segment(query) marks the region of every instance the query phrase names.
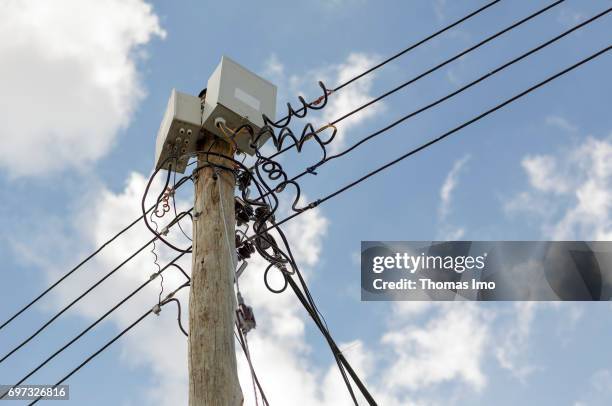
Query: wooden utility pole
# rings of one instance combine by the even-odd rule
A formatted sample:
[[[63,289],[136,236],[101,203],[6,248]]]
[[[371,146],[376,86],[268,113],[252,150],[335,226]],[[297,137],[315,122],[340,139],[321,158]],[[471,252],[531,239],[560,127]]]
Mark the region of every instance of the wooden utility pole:
[[[243,404],[243,397],[238,379],[234,340],[234,328],[236,303],[233,285],[235,272],[232,255],[235,250],[235,225],[234,196],[235,180],[233,174],[226,170],[216,170],[212,167],[206,166],[208,162],[228,166],[232,163],[211,155],[201,154],[198,158],[198,166],[203,168],[198,171],[194,179],[195,189],[191,291],[189,301],[189,406],[239,406]],[[233,157],[233,149],[230,144],[218,138],[213,142],[213,135],[209,134],[197,149]],[[226,237],[226,225],[229,232],[229,245],[232,253],[228,249],[228,241]]]

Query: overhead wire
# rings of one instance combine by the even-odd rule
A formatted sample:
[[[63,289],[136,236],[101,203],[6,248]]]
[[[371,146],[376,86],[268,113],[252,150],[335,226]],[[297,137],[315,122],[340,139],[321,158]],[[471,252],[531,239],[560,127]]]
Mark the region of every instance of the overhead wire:
[[[612,45],[580,61],[534,85],[490,109],[421,146],[384,165],[336,191],[307,205],[305,209],[293,214],[263,230],[255,225],[256,234],[248,238],[250,240],[254,238],[266,238],[268,231],[275,229],[282,235],[280,225],[310,209],[315,207],[362,182],[387,168],[416,153],[476,122],[548,83],[609,51]],[[363,384],[356,375],[354,371],[323,325],[318,317],[318,312],[312,308],[311,297],[306,298],[291,276],[287,272],[283,272],[286,281],[292,288],[298,298],[313,319],[328,342],[338,362],[341,373],[345,378],[344,369],[345,367],[370,404],[376,404]],[[307,293],[307,288],[299,272],[296,272],[302,283],[302,287]],[[350,384],[346,384],[351,396],[356,403]],[[297,266],[292,259],[291,264],[293,268]],[[271,266],[276,265],[271,261]],[[289,249],[288,244],[285,245]]]
[[[355,405],[358,405],[358,401],[348,378],[348,374],[371,406],[377,404],[365,385],[356,373],[346,358],[339,350],[332,336],[321,312],[317,307],[314,299],[302,275],[296,262],[287,239],[281,229],[277,228],[276,230],[281,238],[288,253],[281,251],[267,233],[261,237],[267,240],[270,245],[275,247],[278,252],[288,260],[286,261],[293,269],[293,273],[282,270],[282,274],[285,280],[285,287],[290,286],[304,308],[313,320],[320,331],[326,340],[335,359],[342,377],[349,393]],[[285,289],[273,290],[268,287],[273,293],[280,293]],[[298,276],[299,285],[293,280],[292,275]],[[278,265],[272,261],[271,266]],[[270,268],[268,266],[266,273]]]
[[[88,288],[53,316],[33,333],[0,358],[0,363],[4,362],[7,359],[37,336],[63,314],[73,306],[105,281],[135,257],[154,241],[158,238],[154,237],[139,248],[125,259],[117,266]]]
[[[228,253],[228,258],[230,262],[230,269],[235,277],[234,277],[236,286],[237,294],[241,295],[238,278],[235,274],[236,266],[235,258],[236,250],[231,248],[229,228],[227,222],[225,209],[223,201],[223,190],[221,184],[223,180],[219,173],[218,169],[214,168],[216,176],[216,181],[218,188],[220,206],[221,210],[220,214],[224,225],[224,230],[226,246]],[[258,388],[265,406],[269,405],[262,387],[257,376],[251,360],[250,353],[246,336],[242,331],[236,320],[236,325],[239,336],[239,343],[241,346],[247,360],[249,366],[254,387]],[[255,389],[255,399],[257,403],[257,392]]]
[[[346,191],[382,171],[415,154],[439,142],[453,134],[469,126],[532,92],[566,74],[587,63],[603,55],[612,49],[611,45],[587,57],[521,92],[490,109],[418,147],[407,152],[399,157],[372,171],[354,181],[335,191],[306,205],[303,210],[292,214],[277,222],[273,225],[257,232],[256,234],[249,236],[246,240],[250,241],[274,229],[278,229],[283,224],[302,214],[308,210],[312,209]]]
[[[390,129],[456,96],[501,72],[511,66],[544,49],[554,43],[605,16],[611,12],[612,8],[609,8],[597,14],[572,27],[558,35],[540,44],[492,70],[450,93],[436,100],[405,115],[388,125],[363,138],[354,144],[339,153],[329,156],[323,159],[316,164],[303,171],[290,179],[293,181],[297,180],[306,175],[312,173],[321,166],[330,161],[346,155],[368,141],[386,132]]]
[[[251,137],[251,145],[255,150],[257,161],[250,169],[254,169],[263,184],[267,184],[260,173],[265,172],[268,179],[274,181],[282,179],[275,187],[265,186],[266,192],[260,199],[268,196],[272,193],[283,190],[288,186],[293,186],[295,190],[295,195],[291,208],[297,212],[305,209],[299,207],[301,191],[300,186],[296,180],[307,173],[314,174],[317,167],[331,159],[327,155],[326,146],[333,141],[337,132],[336,124],[359,111],[375,103],[424,77],[440,68],[508,32],[561,4],[566,0],[557,0],[521,19],[450,58],[404,83],[342,116],[317,130],[309,122],[304,126],[301,136],[297,137],[290,128],[284,126],[277,135],[270,126],[265,125],[255,134],[254,128],[248,124],[244,124],[236,129],[229,129],[233,136],[245,130]],[[279,162],[272,160],[273,155],[268,157],[262,155],[259,150],[260,140],[268,137],[272,138],[273,144],[280,151],[287,149],[282,147],[286,139],[293,140],[289,147],[295,147],[299,153],[307,140],[314,139],[321,149],[323,155],[317,163],[309,167],[302,173],[290,179],[283,169]],[[440,103],[462,92],[491,75],[486,76],[456,92],[400,120],[395,125]],[[324,141],[318,134],[328,128],[334,129],[331,135]],[[498,70],[501,70],[531,54],[529,53]],[[226,132],[221,125],[220,127],[222,131]]]
[[[410,45],[400,51],[338,85],[329,92],[320,81],[320,85],[323,89],[324,95],[309,104],[305,102],[301,96],[299,99],[303,106],[295,111],[288,102],[288,114],[284,117],[274,122],[270,119],[264,118],[265,123],[274,127],[284,127],[288,125],[292,116],[296,116],[300,118],[304,117],[308,108],[318,104],[324,99],[327,100],[327,96],[338,91],[389,63],[407,53],[430,41],[476,16],[493,6],[501,2],[501,0],[493,0],[473,11]],[[272,158],[285,151],[280,151],[268,158]]]
[[[147,209],[137,218],[101,245],[94,251],[56,281],[33,299],[21,308],[1,324],[0,325],[0,330],[1,330],[17,318],[70,276],[93,258],[109,245],[143,219],[143,217],[150,213],[155,207],[155,205],[153,205]],[[188,178],[182,178],[179,182],[177,187],[181,186]]]
[[[19,381],[12,385],[12,388],[20,386],[28,379],[46,365],[52,360],[72,345],[127,302],[128,301],[152,282],[166,270],[172,266],[173,266],[180,270],[187,278],[189,283],[190,279],[181,267],[175,263],[185,254],[181,253],[171,261],[139,286],[129,294],[118,302],[111,308],[87,327],[39,364],[19,380]],[[180,303],[178,303],[179,309],[179,328],[185,333],[180,320]],[[0,400],[4,398],[9,393],[8,391],[1,395],[0,396]],[[167,297],[166,299],[171,299],[171,297]],[[158,304],[162,304],[160,300]]]
[[[437,31],[404,49],[403,50],[384,60],[363,72],[336,86],[333,90],[335,92],[343,88],[396,59],[410,51],[431,40],[445,32],[453,28],[470,19],[496,4],[500,2],[500,0],[496,0],[487,3],[481,7]]]
[[[440,141],[449,136],[474,123],[500,109],[544,85],[550,82],[580,66],[596,58],[609,51],[612,47],[611,45],[594,54],[563,70],[552,76],[551,76],[535,85],[507,100],[501,103],[457,127],[422,145],[415,149],[411,150],[394,160],[368,173],[360,178],[324,197],[312,202],[293,214],[278,222],[274,222],[273,226],[262,229],[261,227],[256,230],[256,234],[247,238],[248,241],[254,238],[260,237],[264,234],[273,229],[279,229],[280,225],[302,213],[317,206],[349,189],[384,170],[406,158]],[[340,368],[342,373],[344,374],[344,367],[348,371],[354,381],[355,379],[353,375],[356,375],[342,354],[329,334],[328,328],[323,323],[319,315],[320,313],[314,304],[314,301],[309,293],[304,281],[302,279],[298,271],[298,276],[301,281],[301,288],[296,283],[293,279],[289,277],[290,281],[288,283],[292,288],[308,312],[309,308],[310,309],[309,313],[323,334],[327,338],[331,339],[330,346],[335,357],[342,366]],[[564,33],[554,39],[549,41],[547,45],[574,31],[580,27],[577,26]],[[524,54],[517,60],[515,57],[514,63],[539,50],[546,46],[542,44],[537,50],[530,51],[526,54]],[[537,15],[561,3],[566,0],[558,0],[558,1],[548,6],[536,14]],[[374,69],[371,69],[340,86],[339,88],[343,87],[355,80],[372,71]],[[499,68],[495,70],[480,78],[478,82],[510,65],[506,64],[501,69]],[[606,14],[611,10],[609,8],[608,10],[595,17],[591,18],[589,22]],[[402,54],[400,53],[374,68],[375,69],[379,67]],[[270,188],[266,186],[264,187],[270,192],[276,191],[276,188]],[[481,9],[484,9],[500,1],[501,0],[497,0]],[[325,162],[332,159],[342,155],[330,156]],[[432,107],[443,101],[441,98],[442,101],[438,101],[426,108]],[[179,326],[180,324],[180,303],[176,303],[179,307]],[[137,221],[144,218],[146,223],[146,216],[143,214]],[[0,329],[13,320],[11,319],[0,327]],[[142,320],[142,318],[128,328],[129,329]],[[152,176],[147,187],[147,191],[153,178]],[[294,260],[292,259],[288,261],[294,266]],[[579,25],[581,27],[587,24],[586,22]],[[444,101],[452,96],[445,96]],[[383,130],[380,133],[387,131],[390,127]],[[144,196],[142,207],[144,213]],[[89,362],[92,358],[90,357],[85,363]],[[156,233],[156,240],[160,235]],[[125,330],[116,339],[126,332]],[[463,87],[461,91],[465,90],[467,87]],[[147,316],[151,311],[148,312],[143,318]],[[365,387],[361,388],[362,394]],[[477,84],[472,82],[470,86]],[[387,93],[384,97],[385,97],[392,93]],[[0,360],[1,363],[6,357]],[[349,385],[349,391],[351,391],[350,384]],[[327,96],[327,90],[324,95]],[[458,93],[452,93],[453,96]],[[364,106],[359,109],[368,107]],[[307,110],[305,106],[303,110]],[[297,143],[293,145],[297,147]],[[19,315],[18,313],[13,319]],[[112,340],[108,345],[112,344]],[[351,393],[355,401],[354,395]],[[286,249],[289,249],[288,244]],[[358,388],[361,385],[357,384]],[[303,293],[301,289],[305,290]],[[95,357],[97,353],[92,356]],[[346,151],[341,154],[347,153]],[[187,334],[184,330],[183,333]],[[407,52],[407,50],[401,52]],[[294,113],[299,110],[295,110]],[[299,115],[293,114],[299,117]],[[333,126],[333,123],[329,124]],[[105,347],[100,351],[103,351]],[[369,404],[375,404],[374,402]],[[219,191],[221,194],[221,189]],[[333,90],[339,89],[337,88]],[[290,114],[291,116],[291,109]]]
[[[250,369],[252,377],[254,384],[257,388],[262,398],[262,400],[265,406],[269,406],[269,401],[268,401],[264,391],[256,373],[252,362],[246,338],[246,336],[242,334],[242,332],[238,326],[236,326],[237,332],[233,332],[240,345],[242,349]],[[257,403],[257,393],[256,390],[254,396]]]
[[[461,58],[488,43],[498,38],[550,10],[566,1],[567,0],[558,0],[550,4],[523,18],[517,21],[503,29],[471,46],[455,55],[443,61],[438,64],[394,88],[388,91],[360,106],[346,113],[329,123],[328,125],[333,126],[362,110],[380,101],[406,87],[435,72],[449,64]]]
[[[52,387],[54,388],[59,386],[99,355],[124,335],[149,316],[154,312],[154,307],[143,314],[131,324],[123,330],[112,339],[92,354],[81,363],[62,378]],[[34,405],[42,399],[42,396],[36,399],[27,406]],[[162,307],[171,301],[170,300],[166,301],[165,300],[158,306]],[[188,284],[184,284],[176,290],[179,290],[189,285]]]
[[[484,5],[453,22],[424,38],[414,43],[363,72],[336,86],[333,90],[334,93],[394,60],[433,39],[479,14],[502,0],[495,0],[489,2]],[[0,330],[13,321],[34,304],[48,293],[60,283],[101,251],[105,247],[145,217],[155,206],[147,210],[142,215],[121,231],[106,242],[61,278],[31,301],[0,325]],[[305,107],[304,106],[296,111],[299,115]],[[279,125],[286,117],[275,122]],[[328,92],[325,92],[326,97]],[[188,239],[189,237],[185,234]]]
[[[333,140],[337,131],[335,125],[349,117],[379,102],[389,96],[422,79],[490,42],[524,24],[559,5],[567,0],[557,0],[504,28],[453,56],[430,68],[407,81],[344,114],[327,124],[317,130],[314,129],[310,123],[304,126],[301,137],[297,138],[289,128],[287,127],[288,123],[283,126],[273,126],[282,130],[277,138],[271,127],[264,127],[255,138],[254,144],[259,146],[259,140],[264,136],[271,136],[278,151],[278,152],[267,157],[269,159],[273,158],[295,147],[299,153],[304,143],[310,139],[314,138],[321,147],[324,155],[322,159],[326,159],[325,152],[325,146]],[[328,128],[333,128],[334,130],[331,136],[325,141],[321,140],[318,134]],[[294,142],[283,149],[284,140],[289,138],[293,139]]]

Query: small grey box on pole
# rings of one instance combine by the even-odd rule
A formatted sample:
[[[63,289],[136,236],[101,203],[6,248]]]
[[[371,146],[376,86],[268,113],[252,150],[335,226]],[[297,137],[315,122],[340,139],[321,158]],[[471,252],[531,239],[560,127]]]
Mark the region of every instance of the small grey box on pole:
[[[202,99],[173,90],[156,140],[156,167],[184,173],[189,156],[197,155],[198,170],[194,174],[195,193],[191,287],[189,302],[189,406],[239,406],[243,404],[243,397],[238,378],[234,339],[237,303],[234,286],[236,268],[235,259],[235,183],[233,158],[236,151],[253,155],[252,141],[247,132],[236,133],[233,129],[247,123],[256,131],[263,125],[262,114],[275,119],[276,87],[228,58],[224,57],[210,78]],[[263,136],[256,144],[260,148],[266,140]]]

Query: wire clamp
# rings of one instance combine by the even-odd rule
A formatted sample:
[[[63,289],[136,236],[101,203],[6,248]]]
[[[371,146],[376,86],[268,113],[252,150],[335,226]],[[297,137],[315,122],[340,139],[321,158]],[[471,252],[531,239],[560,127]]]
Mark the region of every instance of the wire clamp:
[[[315,175],[319,174],[314,170],[318,167],[318,165],[314,165],[312,166],[307,168],[306,171],[310,174]]]
[[[160,304],[157,304],[153,306],[152,311],[158,317],[161,312],[161,308]]]
[[[238,325],[243,334],[247,334],[251,330],[256,328],[256,322],[253,311],[252,307],[246,305],[242,299],[242,295],[238,294],[238,298],[239,304],[237,312],[236,310],[237,316]]]
[[[321,200],[319,199],[315,201],[314,201],[306,206],[306,209],[312,209],[316,207],[320,204]]]
[[[330,95],[333,93],[333,90],[329,89],[325,89],[326,94],[321,96],[315,100],[310,104],[314,105],[318,105]]]

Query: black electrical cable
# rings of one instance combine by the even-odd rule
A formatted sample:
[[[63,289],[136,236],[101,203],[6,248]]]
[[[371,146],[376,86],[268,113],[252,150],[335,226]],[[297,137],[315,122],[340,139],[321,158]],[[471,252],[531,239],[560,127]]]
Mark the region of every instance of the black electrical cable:
[[[155,208],[154,204],[140,216],[100,246],[93,252],[55,282],[27,304],[0,325],[0,330],[2,329],[13,321],[52,290],[94,257],[110,244],[136,224]],[[177,187],[181,186],[188,178],[183,178],[177,183]]]
[[[358,179],[328,195],[312,202],[306,206],[300,211],[286,217],[272,226],[268,227],[249,237],[244,241],[250,241],[261,236],[263,234],[275,229],[306,211],[311,209],[344,192],[371,177],[406,158],[423,150],[487,116],[539,88],[604,54],[612,49],[611,45],[587,57],[521,92],[479,115],[464,123],[446,132],[440,136],[408,152],[388,163],[372,171]]]
[[[250,352],[248,348],[248,344],[246,340],[246,336],[242,332],[239,326],[236,324],[236,329],[238,333],[234,332],[235,335],[242,349],[248,364],[256,385],[262,398],[262,400],[265,406],[269,406],[269,401],[268,401],[262,386],[255,371],[250,355]],[[257,395],[255,392],[255,397],[257,401]]]
[[[365,385],[360,379],[344,355],[340,350],[334,340],[329,333],[323,326],[320,320],[319,320],[316,312],[308,309],[308,303],[306,299],[293,279],[289,277],[287,277],[289,284],[296,295],[323,335],[327,341],[334,356],[351,377],[360,390],[365,399],[367,400],[368,404],[376,406],[377,404]],[[355,403],[358,404],[350,384],[347,384],[350,393]],[[343,369],[341,367],[341,371],[345,377]]]
[[[298,267],[286,237],[279,227],[277,231],[282,240],[287,252],[286,253],[279,249],[271,235],[264,233],[256,240],[257,250],[270,264],[264,273],[264,281],[267,288],[274,293],[280,293],[286,289],[292,274],[297,274],[304,293],[299,290],[293,282],[291,284],[292,288],[328,342],[348,391],[354,403],[357,405],[358,403],[351,385],[346,374],[345,367],[346,359],[342,360],[338,355],[337,347],[330,333],[324,317],[317,307],[315,302]],[[270,287],[267,281],[267,275],[272,266],[278,266],[285,280],[285,284],[282,289],[276,290]],[[348,369],[353,380],[358,386],[370,404],[375,404],[374,400],[358,377],[350,367]],[[265,252],[267,248],[272,248],[276,255],[270,256]],[[254,230],[260,229],[262,225],[260,221],[255,221]],[[293,268],[293,272],[288,272],[283,265],[288,264]],[[276,204],[278,204],[278,198],[273,194],[271,194]],[[267,243],[262,248],[261,240],[263,240]],[[286,260],[281,260],[278,256],[283,256]],[[273,221],[269,216],[268,218]]]
[[[376,103],[431,74],[501,36],[546,12],[566,1],[567,0],[558,0],[552,3],[503,29],[472,46],[416,76],[383,94],[352,110],[346,113],[328,124],[327,127],[333,127],[340,122],[362,110]],[[272,158],[296,146],[298,152],[300,151],[304,142],[311,137],[315,138],[319,144],[325,145],[332,141],[335,135],[335,131],[326,142],[322,142],[317,135],[313,128],[308,128],[309,124],[303,129],[302,136],[298,141],[289,128],[284,127],[279,135],[278,143],[272,131],[271,134],[273,139],[278,146],[278,153],[267,158]],[[296,142],[288,147],[282,148],[283,140],[290,137]],[[265,131],[256,137],[256,141],[263,135],[268,134]]]
[[[295,217],[304,211],[313,208],[347,190],[370,177],[415,153],[430,146],[456,132],[474,123],[546,84],[571,71],[610,50],[612,45],[586,58],[556,74],[544,80],[476,117],[418,148],[411,151],[397,159],[369,173],[363,177],[352,183],[323,198],[313,202],[306,206],[303,211],[298,212],[263,230],[259,226],[255,235],[248,238],[250,240],[257,238],[262,238],[270,230],[278,227],[285,222]],[[321,322],[318,316],[320,312],[316,311],[312,305],[313,301],[305,297],[292,279],[288,278],[287,280],[300,300],[324,335],[328,338],[327,330]],[[345,360],[340,350],[330,342],[330,346],[335,356],[339,361],[341,373],[343,371]],[[349,373],[354,372],[350,366],[347,369]],[[296,265],[292,260],[292,266]],[[267,188],[268,192],[273,189]],[[307,289],[304,283],[303,288]],[[272,195],[277,201],[276,196]],[[348,384],[349,390],[352,392]]]
[[[320,81],[319,84],[323,89],[324,95],[311,104],[306,104],[303,99],[300,99],[303,105],[300,109],[294,111],[288,103],[289,114],[273,123],[268,119],[264,119],[265,123],[271,127],[287,127],[293,114],[299,117],[304,117],[308,109],[318,101],[325,100],[322,107],[326,104],[328,95],[336,92],[385,65],[392,61],[422,45],[479,14],[502,0],[495,0],[486,4],[463,17],[420,40],[363,72],[340,84],[329,92]],[[267,158],[271,159],[293,148],[295,144],[282,149],[271,155]]]
[[[536,84],[479,115],[455,128],[428,142],[410,151],[388,163],[382,166],[331,194],[318,201],[318,205],[340,194],[391,166],[416,153],[442,140],[468,126],[478,121],[535,90],[564,75],[590,61],[604,54],[612,49],[612,45],[603,49],[559,72]]]
[[[176,206],[176,202],[175,195],[177,183],[176,180],[176,172],[174,172],[173,177],[173,192],[171,198],[172,196],[172,203],[175,216],[179,215],[178,214],[178,211]],[[185,232],[180,222],[178,222],[178,226],[181,232],[189,241],[193,241],[191,237]],[[193,162],[188,165],[194,164],[196,162]]]
[[[293,269],[293,274],[297,275],[302,291],[292,278],[290,273],[286,272],[282,272],[285,282],[285,286],[290,285],[292,289],[307,312],[311,317],[328,343],[335,359],[342,377],[353,401],[357,405],[359,405],[346,373],[347,371],[370,405],[377,405],[372,396],[339,349],[330,333],[327,325],[322,314],[317,307],[315,302],[294,258],[289,244],[284,234],[280,228],[276,228],[288,253],[285,253],[276,246],[276,250],[285,257]],[[284,290],[274,290],[267,287],[274,293],[279,293]],[[268,239],[270,245],[275,243]],[[266,239],[266,234],[260,238]],[[271,262],[271,266],[276,265]]]
[[[119,308],[149,284],[159,275],[171,266],[175,266],[183,272],[179,266],[174,263],[186,254],[181,253],[154,275],[156,276],[150,278],[133,291],[127,296],[121,300],[110,309],[64,345],[23,377],[16,383],[12,386],[13,388],[21,385],[29,378],[37,372],[57,356],[77,341]],[[180,323],[180,303],[179,305],[179,326],[184,333],[184,329]],[[0,396],[0,400],[4,398],[8,392],[8,391]]]
[[[496,4],[502,0],[495,0],[488,3],[459,19],[411,45],[388,58],[373,66],[365,71],[338,85],[330,92],[326,90],[320,81],[320,86],[323,87],[325,100],[329,94],[336,92],[367,75],[405,54],[411,51],[455,27],[472,18]],[[302,97],[300,100],[303,106],[295,111],[288,103],[288,115],[274,122],[267,120],[266,124],[276,127],[284,127],[288,125],[292,116],[294,115],[299,118],[304,117],[308,108],[312,108],[312,104],[306,104]],[[269,157],[269,159],[283,152],[281,151]]]
[[[173,156],[169,156],[155,169],[153,173],[150,177],[145,188],[141,201],[141,209],[144,214],[145,210],[145,201],[152,183],[156,176],[161,170],[169,160],[173,160],[178,159]],[[149,224],[149,221],[145,215],[143,219],[146,226],[153,235],[162,242],[169,247],[178,252],[183,252],[183,249],[178,247],[167,240],[156,230]],[[157,211],[157,208],[162,196],[166,190],[170,182],[171,170],[171,165],[167,172],[166,180],[163,187],[156,201],[155,210],[154,212]],[[191,248],[185,252],[190,252]]]
[[[91,355],[84,361],[78,366],[65,376],[56,384],[53,386],[54,388],[60,385],[92,360],[109,347],[120,338],[151,314],[154,312],[150,309],[141,316],[134,322],[122,331],[116,336],[102,347]],[[30,406],[35,404],[43,398],[39,397],[32,402],[27,405]]]
[[[292,268],[299,272],[286,238],[280,229],[279,231],[283,242],[287,248],[289,255],[285,254],[277,248],[275,243],[271,235],[266,234],[257,239],[255,245],[259,254],[271,263],[264,273],[264,281],[269,290],[278,293],[283,291],[284,287],[280,290],[275,290],[270,287],[267,281],[267,275],[271,267],[276,264],[282,264],[291,263]],[[257,230],[264,225],[266,221],[273,220],[272,216],[278,205],[278,199],[273,192],[270,196],[274,201],[269,210],[265,210],[258,214],[262,207],[254,212],[256,219],[253,229]],[[327,335],[328,340],[330,339],[328,330],[322,314],[318,309],[306,286],[303,278],[299,275],[301,281],[309,301],[309,305],[308,309],[314,313],[313,317],[323,331],[322,332]],[[356,405],[357,401],[341,361],[332,350],[337,363],[348,390]],[[261,195],[263,187],[266,191],[270,191],[269,187],[264,182],[261,186],[257,179],[251,177],[250,181],[254,183]],[[270,248],[274,249],[272,256],[265,251]],[[280,255],[287,257],[286,261],[279,258]],[[261,181],[261,175],[258,170],[257,175]],[[284,269],[283,273],[292,274]],[[354,377],[357,381],[359,377]],[[320,319],[323,318],[323,323]]]
[[[171,298],[166,301],[166,303],[175,302],[177,305],[177,320],[179,328],[185,337],[189,336],[185,328],[183,327],[182,322],[181,314],[182,314],[181,304],[179,300],[175,298]]]
[[[84,297],[96,288],[135,257],[154,241],[158,238],[154,237],[127,258],[121,263],[113,269],[82,293],[75,299],[63,308],[27,338],[7,353],[0,359],[0,364],[8,358],[28,343],[42,332],[46,328]]]
[[[544,13],[561,4],[567,0],[558,0],[545,7],[516,22],[492,35],[472,46],[416,76],[398,86],[360,106],[348,112],[330,123],[331,126],[337,124],[345,119],[402,89],[435,72],[445,66],[459,59],[486,44]]]
[[[143,214],[116,234],[100,246],[93,252],[55,282],[36,297],[18,311],[12,316],[0,325],[0,330],[6,326],[28,309],[76,271],[100,252],[107,246],[124,233],[126,232],[143,218]],[[153,208],[153,205],[146,212],[147,215]]]
[[[472,87],[490,78],[498,73],[532,55],[558,41],[568,35],[590,24],[611,12],[612,8],[608,8],[602,12],[578,24],[549,40],[516,57],[452,92],[402,117],[381,129],[365,137],[340,153],[326,157],[314,165],[290,179],[294,181],[310,173],[331,160],[341,157],[349,153],[361,145],[405,121],[438,105],[462,93]]]
[[[184,271],[184,269],[177,264],[175,263],[171,263],[170,266],[176,267],[185,277],[188,281],[191,281],[191,277]]]
[[[130,325],[99,349],[91,355],[84,361],[78,366],[65,376],[52,387],[54,388],[60,385],[68,379],[110,346],[137,325],[141,322],[152,313],[153,313],[153,309],[151,309],[146,312]],[[36,403],[42,399],[42,396],[36,399],[27,406],[30,406]],[[159,305],[162,307],[167,304],[169,300],[168,301],[164,301]],[[178,288],[180,289],[189,285],[185,284]]]
[[[454,61],[474,50],[563,3],[566,0],[557,0],[512,24],[439,64],[431,68],[393,89],[345,114],[316,131],[310,122],[305,125],[300,137],[295,136],[290,128],[286,127],[282,128],[278,136],[270,126],[263,126],[256,135],[254,130],[248,123],[240,127],[234,132],[247,131],[251,137],[252,141],[251,145],[255,149],[258,160],[251,169],[256,169],[259,177],[265,183],[259,174],[260,167],[267,175],[270,180],[283,179],[275,188],[267,188],[267,193],[261,197],[266,197],[275,191],[282,190],[292,184],[297,191],[291,208],[295,211],[303,210],[297,207],[300,199],[300,186],[294,181],[308,173],[316,175],[315,169],[329,160],[339,156],[328,157],[326,147],[335,138],[337,131],[335,124],[366,108]],[[304,143],[310,139],[314,139],[321,149],[323,155],[317,163],[309,167],[302,173],[290,179],[286,176],[279,163],[270,159],[276,155],[269,157],[263,157],[257,147],[262,137],[271,137],[274,145],[278,151],[284,151],[294,147],[300,152]],[[393,126],[428,109],[464,91],[497,72],[515,63],[540,49],[540,48],[515,60],[496,71],[491,73],[430,105],[406,116],[393,124]],[[322,140],[318,134],[328,128],[334,128],[332,133],[327,140]],[[283,142],[288,139],[294,141],[287,147],[283,148]],[[368,138],[372,138],[381,133],[375,133]],[[550,42],[554,42],[565,35],[562,35]],[[586,25],[581,23],[580,27]]]
[[[466,21],[492,6],[500,2],[500,0],[496,0],[488,3],[476,10],[434,33],[423,39],[411,45],[403,50],[388,58],[367,70],[346,81],[332,90],[335,92],[341,89],[368,74],[376,70],[399,57],[423,44],[445,32]]]

